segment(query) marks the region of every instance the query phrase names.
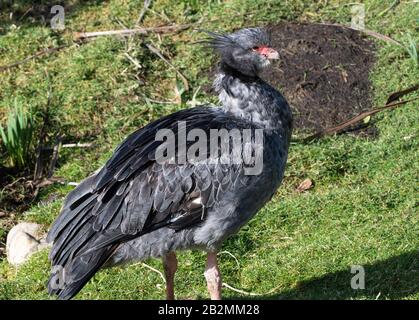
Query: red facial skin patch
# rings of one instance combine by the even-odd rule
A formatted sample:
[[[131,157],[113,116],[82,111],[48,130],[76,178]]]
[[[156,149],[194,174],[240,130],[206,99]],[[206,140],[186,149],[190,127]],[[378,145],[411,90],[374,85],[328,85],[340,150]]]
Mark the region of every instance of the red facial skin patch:
[[[256,51],[260,54],[267,56],[269,54],[270,50],[270,48],[265,46],[260,46],[262,47],[258,47],[258,48],[254,50]]]
[[[255,48],[253,50],[264,56],[269,59],[279,59],[279,55],[278,52],[271,48],[266,46],[263,46]]]

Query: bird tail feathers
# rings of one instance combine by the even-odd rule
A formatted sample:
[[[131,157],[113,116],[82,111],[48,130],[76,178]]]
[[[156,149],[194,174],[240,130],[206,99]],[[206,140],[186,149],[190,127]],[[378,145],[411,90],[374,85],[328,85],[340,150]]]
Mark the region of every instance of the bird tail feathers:
[[[48,283],[48,290],[49,294],[55,294],[61,299],[65,300],[70,299],[76,295],[90,279],[103,265],[115,251],[118,246],[119,245],[115,244],[104,248],[102,247],[94,251],[91,251],[78,255],[63,267],[57,265],[53,266],[51,274]]]

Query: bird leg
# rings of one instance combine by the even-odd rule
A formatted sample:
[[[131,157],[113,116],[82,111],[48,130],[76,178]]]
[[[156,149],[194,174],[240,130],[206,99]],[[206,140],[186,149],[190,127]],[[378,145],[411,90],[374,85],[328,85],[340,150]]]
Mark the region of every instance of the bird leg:
[[[164,256],[163,259],[163,264],[166,281],[166,299],[169,300],[174,300],[174,279],[175,273],[177,269],[177,260],[176,255],[174,252],[170,252]]]
[[[220,271],[218,267],[217,257],[217,253],[212,252],[208,252],[207,257],[207,261],[206,268],[204,273],[207,283],[207,287],[212,301],[213,300],[221,300],[221,288],[222,284]]]

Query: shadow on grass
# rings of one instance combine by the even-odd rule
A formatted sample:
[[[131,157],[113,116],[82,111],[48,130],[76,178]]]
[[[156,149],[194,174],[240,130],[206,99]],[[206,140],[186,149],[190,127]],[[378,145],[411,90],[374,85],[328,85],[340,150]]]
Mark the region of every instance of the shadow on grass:
[[[365,289],[361,289],[355,290],[351,288],[351,278],[356,275],[350,272],[351,266],[344,270],[327,274],[323,276],[298,283],[296,288],[286,291],[269,295],[258,297],[258,299],[378,299],[400,299],[419,292],[419,250],[416,250],[369,264],[363,265],[365,272]]]

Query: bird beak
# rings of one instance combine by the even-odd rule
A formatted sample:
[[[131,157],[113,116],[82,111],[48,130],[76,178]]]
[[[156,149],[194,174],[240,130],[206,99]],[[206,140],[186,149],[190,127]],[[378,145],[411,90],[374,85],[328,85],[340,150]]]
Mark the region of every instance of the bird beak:
[[[275,50],[271,48],[267,48],[265,56],[268,58],[266,59],[279,59],[279,53]]]

